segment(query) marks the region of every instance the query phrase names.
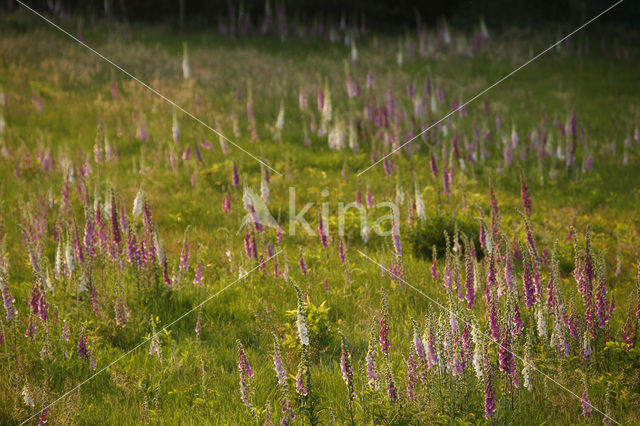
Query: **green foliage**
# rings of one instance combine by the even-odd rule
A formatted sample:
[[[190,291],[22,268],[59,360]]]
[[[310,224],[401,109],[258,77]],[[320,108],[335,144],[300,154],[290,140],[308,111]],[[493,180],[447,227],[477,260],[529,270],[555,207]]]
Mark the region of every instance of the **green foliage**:
[[[310,302],[306,303],[307,321],[307,327],[309,335],[310,346],[319,350],[324,350],[331,345],[336,338],[333,336],[331,324],[329,320],[329,313],[330,307],[326,306],[326,300],[317,305]],[[294,349],[298,346],[297,337],[297,330],[296,326],[297,310],[286,310],[286,316],[290,318],[290,322],[286,324],[286,332],[282,342],[283,346],[290,349]]]
[[[446,250],[446,242],[445,231],[448,235],[450,240],[454,237],[456,226],[461,236],[463,233],[472,240],[476,248],[477,253],[481,257],[482,253],[479,249],[479,221],[468,216],[448,214],[441,212],[428,215],[425,220],[416,220],[409,229],[408,240],[414,254],[425,259],[431,258],[432,254],[432,246],[436,246],[437,254],[438,258],[442,258]]]

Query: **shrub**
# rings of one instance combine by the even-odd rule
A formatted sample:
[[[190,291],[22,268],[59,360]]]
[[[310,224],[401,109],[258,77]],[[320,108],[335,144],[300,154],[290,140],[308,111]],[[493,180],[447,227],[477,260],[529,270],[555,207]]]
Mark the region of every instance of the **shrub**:
[[[418,220],[413,223],[409,230],[409,243],[412,250],[415,255],[423,258],[430,258],[432,255],[432,246],[436,246],[437,254],[438,258],[442,258],[446,250],[446,245],[445,230],[448,234],[450,239],[453,239],[457,222],[459,233],[467,235],[473,242],[477,250],[478,257],[481,258],[483,254],[479,247],[479,221],[473,217],[457,215],[449,215],[441,213],[437,213],[426,217],[424,220]]]

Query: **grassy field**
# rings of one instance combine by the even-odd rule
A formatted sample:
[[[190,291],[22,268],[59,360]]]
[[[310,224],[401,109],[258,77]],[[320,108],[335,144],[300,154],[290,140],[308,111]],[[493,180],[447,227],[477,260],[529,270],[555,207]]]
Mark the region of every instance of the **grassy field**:
[[[0,239],[0,277],[5,309],[0,309],[0,423],[39,422],[44,407],[50,424],[232,424],[281,422],[283,398],[291,402],[292,424],[355,424],[508,423],[520,424],[631,423],[640,417],[640,351],[636,343],[640,244],[640,117],[637,45],[598,27],[581,32],[365,173],[360,172],[552,43],[569,29],[495,33],[472,50],[472,35],[453,30],[448,44],[442,28],[429,28],[421,40],[414,30],[398,36],[368,34],[357,37],[357,60],[341,38],[335,44],[308,37],[229,37],[213,31],[177,33],[166,28],[101,24],[82,30],[82,38],[93,48],[266,163],[269,169],[37,17],[16,15],[0,19]],[[344,217],[344,236],[339,235],[339,202],[396,203],[400,216],[382,223],[390,235],[363,238],[355,209]],[[285,233],[252,225],[239,230],[247,211],[242,201],[245,186],[260,194]],[[289,225],[292,187],[298,213],[308,201],[315,203],[305,217],[315,231],[322,216],[328,242]],[[279,382],[274,366],[274,336],[278,339],[285,378]],[[389,210],[368,208],[371,224]],[[188,47],[188,79],[182,70],[184,42]],[[432,273],[432,248],[439,253]],[[318,109],[319,90],[325,105]]]

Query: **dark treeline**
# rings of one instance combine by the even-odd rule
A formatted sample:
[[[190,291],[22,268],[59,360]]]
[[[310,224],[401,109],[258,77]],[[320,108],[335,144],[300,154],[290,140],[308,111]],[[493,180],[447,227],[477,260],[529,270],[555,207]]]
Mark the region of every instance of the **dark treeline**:
[[[491,28],[501,28],[517,26],[531,28],[550,23],[556,24],[579,25],[615,3],[617,0],[555,0],[551,1],[521,0],[425,0],[421,1],[397,0],[269,0],[269,4],[272,14],[285,13],[287,18],[307,22],[320,20],[360,25],[364,17],[366,27],[380,31],[401,31],[416,25],[418,15],[423,23],[432,24],[444,18],[453,25],[467,28],[476,25],[482,16]],[[256,28],[265,19],[266,0],[231,1],[227,0],[22,0],[37,10],[95,19],[114,19],[122,21],[163,23],[178,26],[194,27],[218,25],[229,20],[230,10],[235,17],[240,11]],[[640,18],[640,1],[626,0],[602,17],[600,21],[620,25],[626,28],[635,28]],[[1,0],[0,11],[15,11],[20,7],[16,0]]]

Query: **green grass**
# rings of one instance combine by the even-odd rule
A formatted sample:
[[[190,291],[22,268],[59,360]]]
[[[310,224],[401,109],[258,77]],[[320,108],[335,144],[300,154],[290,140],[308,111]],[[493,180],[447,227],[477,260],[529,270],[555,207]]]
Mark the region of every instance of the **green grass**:
[[[9,147],[14,158],[0,157],[0,188],[5,248],[9,260],[8,285],[20,314],[11,322],[1,320],[4,341],[0,348],[0,421],[17,425],[92,375],[89,364],[76,356],[79,331],[86,332],[98,371],[131,349],[157,331],[191,309],[256,265],[245,259],[242,233],[235,235],[243,215],[242,193],[231,188],[231,171],[235,162],[244,184],[260,189],[260,164],[231,146],[227,157],[220,152],[217,136],[179,112],[180,147],[171,142],[172,107],[51,27],[35,19],[12,16],[0,20],[0,89],[9,99],[1,111],[8,127],[0,145]],[[415,156],[394,155],[395,175],[389,180],[380,164],[358,179],[355,173],[369,166],[372,145],[380,156],[381,141],[369,135],[359,138],[360,153],[329,151],[325,139],[310,132],[311,148],[303,147],[303,116],[298,107],[298,90],[302,84],[318,125],[315,91],[326,79],[330,86],[335,117],[362,116],[363,102],[348,104],[343,71],[350,52],[342,45],[254,37],[232,41],[210,32],[174,34],[161,27],[130,26],[131,40],[124,39],[122,28],[101,26],[83,33],[87,43],[284,174],[270,176],[270,210],[289,218],[288,187],[295,186],[298,210],[307,202],[322,203],[321,190],[327,187],[333,215],[340,201],[349,202],[369,184],[378,201],[395,198],[396,176],[410,200],[416,176],[430,218],[442,212],[478,217],[477,204],[489,214],[489,177],[494,180],[505,232],[524,238],[517,167],[495,171],[500,152],[493,146],[486,164],[457,169],[450,198],[441,196],[442,182],[434,183],[429,171],[428,144],[417,142]],[[596,37],[590,38],[592,54],[579,56],[570,48],[548,54],[488,93],[492,113],[500,112],[506,136],[515,125],[522,145],[540,120],[542,110],[564,123],[574,106],[591,144],[578,153],[593,152],[595,171],[584,173],[557,168],[557,179],[549,179],[550,161],[540,167],[534,151],[521,161],[533,196],[532,226],[540,249],[549,249],[559,239],[563,295],[580,303],[575,288],[571,242],[565,240],[572,224],[581,236],[590,224],[594,248],[604,254],[607,264],[607,286],[616,298],[609,345],[594,340],[595,362],[583,364],[577,357],[557,358],[551,347],[534,338],[537,367],[579,396],[582,371],[586,371],[592,405],[604,410],[607,385],[611,384],[610,415],[622,423],[632,423],[640,414],[638,395],[639,350],[621,346],[619,333],[632,301],[639,250],[640,160],[636,144],[628,151],[629,166],[620,165],[624,139],[638,126],[638,46],[604,40],[610,48],[602,52]],[[349,423],[346,387],[340,373],[340,330],[349,338],[358,399],[355,404],[356,423],[484,423],[483,387],[469,367],[461,380],[435,374],[416,389],[417,402],[406,401],[406,362],[414,317],[422,327],[425,314],[440,315],[440,309],[409,287],[392,284],[359,250],[388,265],[393,257],[391,238],[374,237],[365,245],[356,231],[346,234],[347,263],[339,263],[336,234],[326,249],[298,228],[297,236],[285,236],[277,261],[281,269],[287,258],[291,278],[307,293],[312,304],[329,307],[311,330],[312,374],[321,423]],[[256,271],[202,306],[202,335],[194,333],[198,309],[161,334],[162,358],[150,355],[147,343],[53,405],[48,414],[51,424],[141,423],[143,419],[160,424],[240,424],[252,421],[239,394],[236,339],[242,341],[254,372],[254,403],[260,412],[270,400],[276,422],[280,404],[272,358],[272,332],[281,340],[286,371],[294,377],[299,359],[294,319],[288,312],[296,308],[296,292],[267,265],[264,273]],[[33,273],[17,226],[40,209],[40,199],[52,202],[42,251],[51,269],[57,247],[50,234],[60,214],[60,193],[66,174],[62,156],[76,168],[88,162],[93,171],[85,180],[76,176],[69,186],[74,216],[84,226],[76,184],[83,181],[91,199],[115,190],[128,215],[139,186],[143,185],[172,270],[177,269],[185,228],[190,225],[191,271],[198,255],[203,263],[204,288],[192,285],[192,275],[171,290],[161,283],[137,290],[138,273],[107,260],[91,273],[98,289],[98,315],[92,311],[90,293],[76,295],[77,277],[53,281],[54,292],[46,293],[50,319],[39,324],[35,342],[25,338]],[[406,58],[402,68],[395,63],[398,39],[388,36],[361,40],[358,63],[350,69],[363,88],[368,69],[375,70],[377,100],[383,100],[388,86],[394,90],[399,108],[412,109],[404,88],[412,81],[420,92],[428,74],[442,87],[447,98],[468,99],[528,59],[530,46],[535,53],[549,45],[557,34],[551,30],[537,34],[496,36],[474,59],[447,53],[436,61]],[[538,424],[599,423],[603,416],[594,411],[592,419],[582,419],[579,399],[534,373],[534,392],[504,393],[504,374],[494,368],[498,423]],[[380,287],[389,297],[391,362],[401,401],[389,404],[382,390],[369,392],[362,374],[372,318],[380,312]],[[407,201],[401,206],[405,280],[445,305],[448,300],[439,283],[432,282],[429,245],[426,257],[410,251],[411,225],[405,223]],[[473,122],[495,133],[494,116],[484,117],[480,100],[468,106],[469,118],[451,117],[457,132],[471,139]],[[103,123],[118,160],[97,164],[92,158],[99,123]],[[202,137],[214,144],[214,151],[201,150],[204,162],[179,160],[185,146]],[[247,129],[246,92],[250,80],[260,141],[252,143]],[[115,324],[113,306],[117,290],[125,294],[131,317],[125,329]],[[271,132],[282,100],[286,111],[283,141],[274,141]],[[144,114],[151,137],[147,143],[136,140],[134,114]],[[188,41],[193,80],[182,80],[182,41]],[[35,154],[51,149],[56,162],[49,173],[39,167]],[[228,188],[232,195],[232,212],[225,215],[220,206]],[[302,276],[296,264],[301,247],[310,273]],[[276,237],[271,230],[257,236],[259,250]],[[482,291],[478,290],[477,318],[485,325]],[[63,318],[71,325],[69,342],[60,340]],[[25,405],[21,392],[26,384],[36,405]],[[316,206],[306,217],[315,229],[318,211]],[[616,142],[619,156],[609,156],[608,142]],[[172,149],[178,158],[177,173],[169,165]],[[53,359],[39,357],[43,345],[48,345]],[[42,99],[43,112],[37,112],[31,96]],[[111,83],[118,86],[119,100],[111,100]],[[296,410],[295,381],[291,376],[289,386]],[[238,120],[239,136],[234,135],[232,117]],[[622,272],[614,274],[618,251]],[[523,342],[518,342],[514,352],[523,354]],[[348,179],[340,177],[345,163]],[[296,424],[305,417],[297,410]]]

